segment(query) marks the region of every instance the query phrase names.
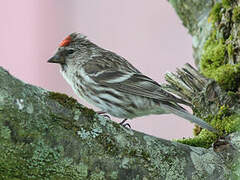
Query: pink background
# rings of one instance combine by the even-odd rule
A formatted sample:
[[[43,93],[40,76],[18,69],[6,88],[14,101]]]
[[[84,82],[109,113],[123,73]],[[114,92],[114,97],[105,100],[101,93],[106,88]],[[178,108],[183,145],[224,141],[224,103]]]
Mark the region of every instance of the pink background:
[[[102,47],[113,51],[127,59],[141,71],[155,80],[159,82],[164,82],[164,75],[167,71],[174,72],[177,67],[181,67],[187,62],[193,64],[191,41],[191,37],[187,34],[187,30],[183,27],[174,10],[166,0],[154,0],[150,1],[142,0],[78,0],[20,0],[22,1],[10,0],[4,1],[2,0],[0,4],[0,23],[1,21],[0,36],[1,40],[0,47],[1,52],[0,57],[0,64],[12,74],[26,82],[54,91],[65,93],[76,98],[72,90],[59,73],[59,66],[45,62],[53,55],[60,41],[67,35],[72,32],[80,32],[88,36],[90,40]],[[173,138],[188,137],[192,135],[192,124],[185,120],[172,115],[160,115],[158,116],[149,116],[135,119],[130,122],[133,129],[163,138],[171,139]],[[80,99],[79,102],[91,107]],[[121,120],[113,119],[117,121]]]

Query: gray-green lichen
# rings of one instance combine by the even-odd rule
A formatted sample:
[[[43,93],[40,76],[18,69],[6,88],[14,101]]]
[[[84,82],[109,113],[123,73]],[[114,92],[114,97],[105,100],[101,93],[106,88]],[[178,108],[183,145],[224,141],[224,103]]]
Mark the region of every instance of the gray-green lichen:
[[[189,31],[192,35],[199,29],[198,25],[201,20],[210,10],[213,5],[213,2],[208,0],[198,0],[200,1],[194,0],[169,0],[169,2],[174,8],[180,19],[182,20],[183,24]]]
[[[58,93],[50,93],[45,90],[26,84],[10,76],[7,72],[0,68],[0,155],[0,179],[110,179],[169,179],[185,179],[192,176],[196,170],[190,156],[192,150],[190,147],[177,143],[155,138],[123,127],[107,118],[98,115],[93,111],[86,108],[79,104],[73,99]],[[222,168],[215,170],[213,175],[224,173]],[[205,149],[199,148],[199,151],[205,153]],[[219,166],[213,162],[213,166]],[[201,168],[197,172],[201,174]],[[211,156],[217,156],[215,153]],[[190,168],[192,173],[189,173]]]

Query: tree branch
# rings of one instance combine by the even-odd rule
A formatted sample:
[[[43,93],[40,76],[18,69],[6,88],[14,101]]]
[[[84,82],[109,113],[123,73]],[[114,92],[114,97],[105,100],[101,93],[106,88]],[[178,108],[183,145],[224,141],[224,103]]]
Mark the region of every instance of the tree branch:
[[[221,89],[216,83],[205,78],[188,64],[183,69],[179,69],[176,74],[168,73],[166,77],[168,84],[165,88],[192,103],[202,117],[208,118],[222,125],[217,128],[229,135],[219,139],[213,144],[213,148],[208,149],[190,146],[154,137],[125,128],[114,122],[77,103],[76,100],[63,94],[51,92],[25,83],[15,78],[2,68],[0,68],[0,173],[0,179],[109,179],[145,179],[219,179],[239,179],[239,166],[240,132],[234,132],[239,124],[239,115],[233,112],[239,112],[239,92],[229,93]],[[207,22],[209,13],[214,4],[209,0],[198,1],[194,0],[169,0],[193,37],[194,56],[197,64],[199,64],[205,42],[212,30],[211,24]],[[231,11],[235,15],[231,23],[226,21],[225,24],[232,28],[232,23],[238,23],[238,10],[228,10],[229,2],[225,1],[225,5],[219,4],[225,10],[219,18],[223,26],[227,16]],[[236,48],[228,46],[228,55],[236,59]],[[222,48],[223,41],[217,41],[220,45],[216,51]],[[206,143],[201,133],[198,138]],[[238,33],[234,33],[233,40],[237,39]],[[225,44],[229,45],[231,41],[230,37]],[[229,31],[224,30],[224,33],[229,35]]]
[[[79,104],[73,99],[61,94],[50,92],[45,90],[25,83],[13,77],[4,69],[0,68],[0,152],[1,156],[0,161],[0,177],[3,179],[13,178],[26,179],[41,179],[46,178],[65,179],[132,179],[137,178],[144,179],[188,179],[195,178],[222,179],[231,173],[229,168],[225,163],[220,155],[211,149],[207,149],[189,146],[154,137],[129,129],[125,128],[110,120],[96,114],[91,110]],[[239,139],[239,135],[233,137]]]

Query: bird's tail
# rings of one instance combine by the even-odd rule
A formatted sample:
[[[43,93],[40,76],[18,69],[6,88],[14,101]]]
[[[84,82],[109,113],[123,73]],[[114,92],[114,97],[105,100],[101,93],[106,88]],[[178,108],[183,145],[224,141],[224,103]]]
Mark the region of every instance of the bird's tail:
[[[215,129],[210,125],[206,122],[199,118],[191,114],[185,110],[183,109],[181,109],[177,107],[172,107],[171,105],[161,104],[162,108],[163,106],[166,111],[167,111],[183,118],[189,120],[189,121],[194,123],[205,129],[209,130],[209,131],[217,133],[218,131]]]

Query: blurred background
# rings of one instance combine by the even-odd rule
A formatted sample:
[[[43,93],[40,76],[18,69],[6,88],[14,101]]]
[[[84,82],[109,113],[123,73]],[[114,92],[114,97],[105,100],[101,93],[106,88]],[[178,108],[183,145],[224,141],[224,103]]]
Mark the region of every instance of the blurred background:
[[[1,22],[0,35],[0,65],[6,69],[12,74],[18,78],[28,83],[36,85],[49,90],[64,93],[78,99],[79,102],[89,107],[94,108],[75,96],[71,88],[63,78],[59,72],[59,66],[55,64],[49,64],[45,62],[54,54],[59,44],[68,34],[75,32],[80,32],[86,35],[92,41],[103,48],[111,50],[124,57],[128,60],[143,73],[160,83],[164,82],[164,75],[167,71],[174,72],[177,67],[181,67],[187,62],[193,65],[191,38],[187,31],[182,25],[174,10],[166,0],[154,0],[150,1],[142,0],[100,0],[50,0],[24,0],[18,1],[10,0],[6,1],[0,0],[0,18]],[[168,139],[187,137],[192,136],[192,132],[193,124],[181,118],[171,115],[155,115],[134,119],[130,122],[132,129],[163,138]],[[120,119],[111,118],[120,123]]]

